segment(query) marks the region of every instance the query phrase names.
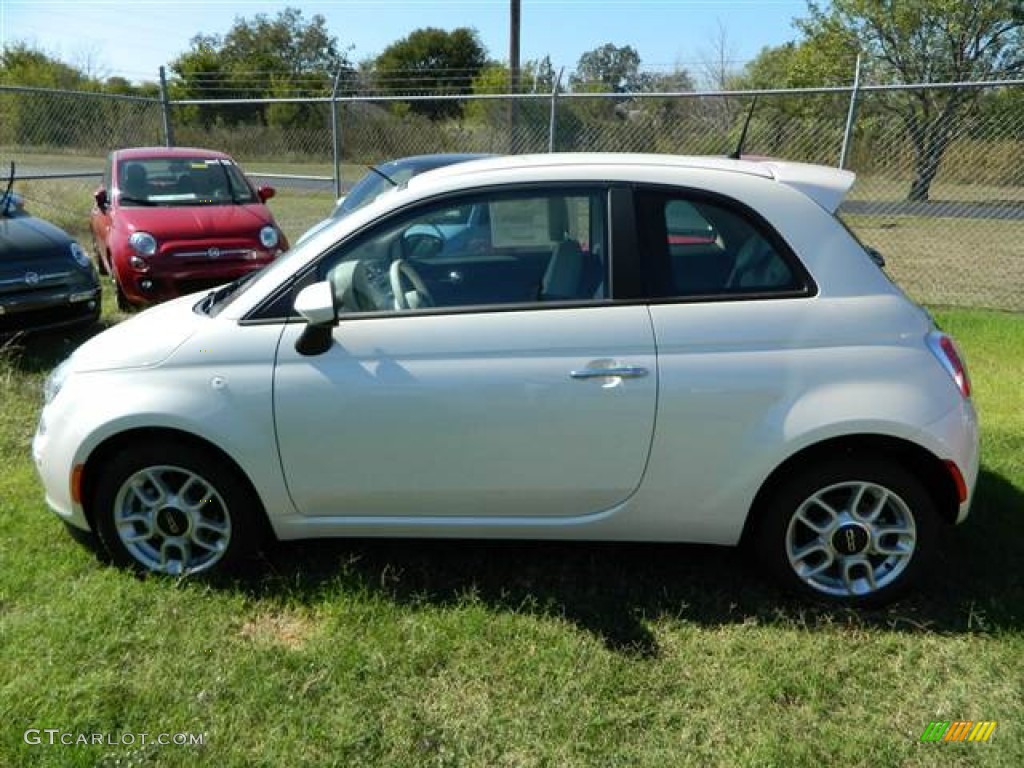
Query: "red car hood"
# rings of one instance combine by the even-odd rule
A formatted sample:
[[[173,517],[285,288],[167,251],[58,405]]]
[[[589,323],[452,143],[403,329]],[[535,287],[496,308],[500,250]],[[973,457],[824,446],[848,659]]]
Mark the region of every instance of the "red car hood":
[[[213,237],[253,237],[262,226],[273,223],[273,217],[263,204],[255,204],[149,207],[121,207],[116,214],[117,224],[131,232],[140,230],[148,232],[159,240],[168,238],[179,239],[199,239]]]

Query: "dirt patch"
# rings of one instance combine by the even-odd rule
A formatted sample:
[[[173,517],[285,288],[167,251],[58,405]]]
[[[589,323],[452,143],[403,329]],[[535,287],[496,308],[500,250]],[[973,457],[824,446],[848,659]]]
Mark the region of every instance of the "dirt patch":
[[[311,617],[297,613],[277,612],[260,614],[249,619],[242,626],[239,633],[242,637],[257,644],[282,647],[291,650],[301,650],[315,632],[316,626],[314,621]]]

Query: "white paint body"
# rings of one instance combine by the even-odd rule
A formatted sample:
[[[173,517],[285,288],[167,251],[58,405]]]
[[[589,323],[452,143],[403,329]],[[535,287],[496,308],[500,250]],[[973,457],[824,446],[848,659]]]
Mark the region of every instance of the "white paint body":
[[[198,297],[185,297],[142,313],[84,344],[65,367],[62,389],[43,411],[33,450],[50,506],[70,524],[89,529],[81,504],[72,501],[70,476],[104,441],[133,428],[168,428],[194,435],[224,450],[252,482],[278,538],[331,536],[434,536],[654,540],[736,544],[758,490],[776,467],[803,448],[843,435],[880,435],[910,442],[959,467],[969,490],[957,518],[966,516],[978,471],[976,413],[924,343],[933,326],[927,315],[893,286],[831,214],[853,179],[842,171],[792,164],[635,156],[553,156],[473,162],[429,174],[321,231],[257,278],[247,291],[214,318],[193,311]],[[305,357],[294,350],[302,322],[254,325],[239,322],[264,298],[332,245],[402,205],[470,187],[561,180],[671,184],[723,194],[763,214],[800,258],[819,289],[812,297],[769,300],[647,303],[341,318],[326,353]],[[648,372],[635,378],[570,378],[570,372],[594,366],[626,365]]]

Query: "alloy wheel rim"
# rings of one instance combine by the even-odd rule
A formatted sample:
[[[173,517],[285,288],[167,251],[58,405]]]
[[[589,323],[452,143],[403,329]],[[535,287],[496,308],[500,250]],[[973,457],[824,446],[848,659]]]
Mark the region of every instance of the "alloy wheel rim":
[[[214,566],[226,553],[231,537],[231,520],[227,506],[214,486],[199,474],[180,467],[162,465],[143,468],[133,474],[121,485],[114,502],[114,526],[120,540],[130,555],[148,570],[177,576],[200,572]]]
[[[812,589],[831,596],[862,597],[878,592],[893,583],[909,566],[917,546],[917,531],[912,511],[900,496],[884,486],[867,481],[847,481],[828,486],[817,491],[800,504],[788,525],[785,544],[788,561],[796,576]]]

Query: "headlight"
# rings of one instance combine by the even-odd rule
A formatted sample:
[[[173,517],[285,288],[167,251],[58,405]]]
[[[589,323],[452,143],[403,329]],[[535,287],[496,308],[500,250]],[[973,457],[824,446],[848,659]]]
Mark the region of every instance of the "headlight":
[[[269,225],[262,228],[259,233],[259,238],[261,243],[265,248],[270,249],[276,247],[279,241],[278,233],[275,227]]]
[[[139,254],[143,256],[151,256],[155,254],[157,249],[157,242],[154,236],[147,232],[139,231],[132,234],[129,238],[129,245]]]
[[[46,405],[50,404],[59,392],[70,373],[70,359],[66,359],[54,369],[45,380],[43,388],[44,402]]]
[[[84,269],[89,269],[91,266],[91,261],[88,255],[82,246],[73,240],[70,244],[70,252],[73,259],[78,265]]]

